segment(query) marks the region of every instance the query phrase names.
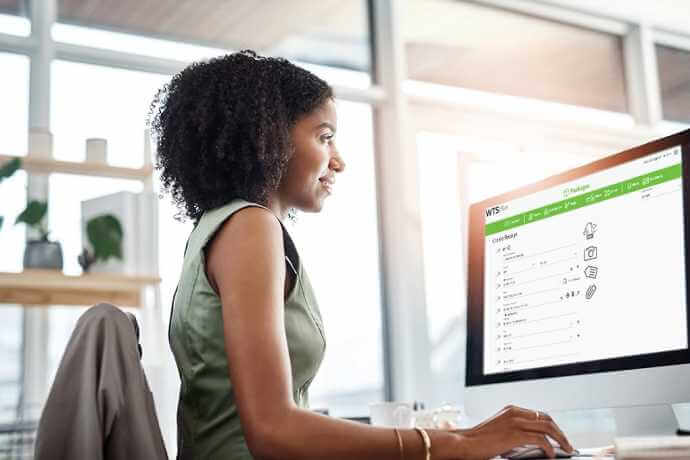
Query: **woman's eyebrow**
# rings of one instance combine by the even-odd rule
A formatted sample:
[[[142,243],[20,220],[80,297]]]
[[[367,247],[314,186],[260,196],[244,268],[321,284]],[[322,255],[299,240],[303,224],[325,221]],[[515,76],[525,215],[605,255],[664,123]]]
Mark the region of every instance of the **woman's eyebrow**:
[[[330,123],[328,122],[322,122],[313,129],[318,130],[324,127],[328,128],[333,132],[335,133],[336,131],[335,127]]]

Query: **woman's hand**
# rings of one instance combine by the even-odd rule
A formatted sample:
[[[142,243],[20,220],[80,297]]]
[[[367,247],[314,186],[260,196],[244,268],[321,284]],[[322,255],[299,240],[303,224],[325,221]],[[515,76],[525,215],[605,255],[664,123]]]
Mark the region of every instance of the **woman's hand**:
[[[448,438],[444,437],[443,442],[439,443],[437,451],[440,458],[454,458],[466,460],[479,460],[488,459],[509,451],[516,447],[526,445],[534,445],[542,448],[547,456],[553,458],[556,454],[547,436],[551,438],[567,452],[571,452],[573,448],[561,430],[547,414],[514,406],[508,406],[497,414],[471,429],[451,431],[457,436],[457,442],[453,443],[448,442]]]

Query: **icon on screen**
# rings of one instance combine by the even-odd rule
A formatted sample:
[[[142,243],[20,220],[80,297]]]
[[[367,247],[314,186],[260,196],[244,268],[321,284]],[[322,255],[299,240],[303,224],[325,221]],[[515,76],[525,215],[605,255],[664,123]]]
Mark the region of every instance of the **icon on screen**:
[[[584,271],[585,276],[589,278],[596,279],[597,277],[598,271],[598,267],[592,266],[590,265],[585,268]]]
[[[597,247],[593,246],[590,246],[584,249],[584,260],[587,261],[592,260],[597,258]]]
[[[590,222],[586,224],[583,234],[585,235],[586,239],[592,239],[597,229],[597,225],[594,224]]]
[[[585,295],[588,300],[592,298],[592,297],[595,293],[597,289],[596,285],[593,284],[589,286],[585,294]]]

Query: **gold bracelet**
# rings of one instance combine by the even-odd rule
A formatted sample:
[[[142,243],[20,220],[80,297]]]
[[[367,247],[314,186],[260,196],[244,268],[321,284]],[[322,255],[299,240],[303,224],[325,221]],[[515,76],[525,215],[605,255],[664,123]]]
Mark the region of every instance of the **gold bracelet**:
[[[402,438],[398,428],[394,428],[394,431],[396,435],[399,449],[400,457],[401,460],[404,460],[404,446]]]
[[[425,429],[418,427],[413,428],[419,433],[422,438],[424,445],[426,453],[425,456],[425,460],[431,460],[431,440],[428,434]]]

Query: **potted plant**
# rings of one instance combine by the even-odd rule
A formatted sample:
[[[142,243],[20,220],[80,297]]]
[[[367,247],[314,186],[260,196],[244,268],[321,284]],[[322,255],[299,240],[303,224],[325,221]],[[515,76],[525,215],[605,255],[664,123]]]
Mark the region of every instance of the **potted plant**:
[[[48,206],[47,202],[38,200],[30,200],[26,208],[17,218],[15,224],[23,223],[37,231],[39,234],[39,239],[28,239],[24,253],[24,268],[35,268],[56,269],[61,270],[63,266],[62,248],[59,242],[48,240],[49,233],[45,221]]]
[[[85,247],[79,256],[78,260],[84,272],[87,272],[92,264],[98,261],[106,261],[110,258],[122,259],[122,248],[123,232],[122,227],[117,217],[111,214],[106,214],[89,219],[86,224],[87,237],[93,251]]]
[[[37,268],[62,269],[63,263],[61,245],[57,242],[48,241],[48,231],[45,224],[45,218],[47,211],[47,202],[36,200],[31,200],[27,205],[23,212],[17,217],[15,224],[23,223],[39,232],[39,239],[31,239],[27,241],[24,254],[24,268]],[[15,158],[0,167],[0,182],[12,176],[21,166],[21,159]],[[4,218],[0,215],[0,228],[1,228]]]

